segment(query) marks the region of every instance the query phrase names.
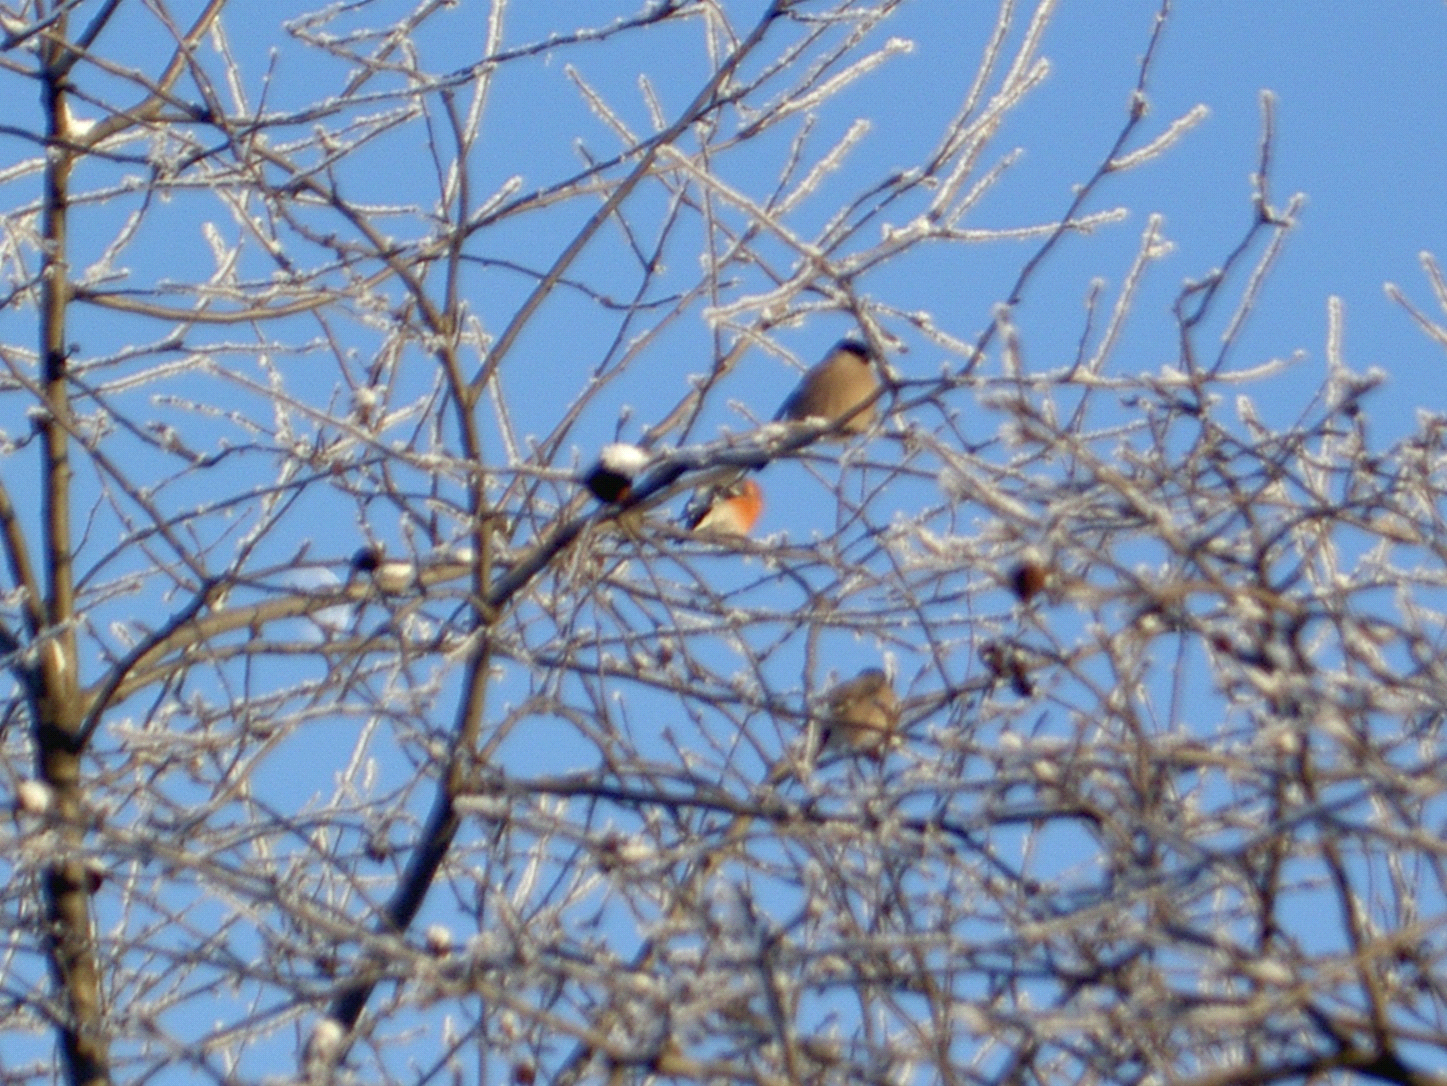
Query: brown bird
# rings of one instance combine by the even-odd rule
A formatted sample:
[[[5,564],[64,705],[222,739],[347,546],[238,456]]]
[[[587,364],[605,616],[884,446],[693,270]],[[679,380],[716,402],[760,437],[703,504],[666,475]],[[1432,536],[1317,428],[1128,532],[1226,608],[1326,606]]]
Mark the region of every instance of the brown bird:
[[[870,668],[862,671],[854,678],[834,686],[823,696],[820,720],[821,751],[836,751],[882,757],[885,749],[894,739],[899,720],[899,701],[885,672],[877,668]]]
[[[1015,564],[1010,573],[1010,587],[1021,602],[1028,603],[1048,586],[1049,578],[1049,570],[1043,563],[1032,557],[1028,557]]]
[[[863,433],[874,423],[878,412],[877,395],[880,385],[868,347],[856,339],[844,339],[834,346],[825,359],[806,372],[799,384],[784,402],[775,417],[775,421],[815,419],[833,423],[841,422],[840,436]]]
[[[701,488],[693,495],[684,511],[684,522],[689,531],[726,535],[747,536],[759,518],[764,505],[761,488],[752,478],[743,478],[721,485],[717,484]]]

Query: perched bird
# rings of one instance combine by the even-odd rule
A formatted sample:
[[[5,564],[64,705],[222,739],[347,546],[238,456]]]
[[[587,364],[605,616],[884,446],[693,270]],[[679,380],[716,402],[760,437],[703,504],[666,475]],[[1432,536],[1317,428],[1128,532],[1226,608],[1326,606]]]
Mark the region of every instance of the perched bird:
[[[381,593],[389,595],[399,594],[417,586],[418,579],[416,566],[410,561],[398,559],[387,559],[380,547],[366,546],[356,552],[351,561],[353,573],[367,575]]]
[[[1036,689],[1029,673],[1029,663],[1019,649],[1005,642],[991,641],[980,648],[980,658],[994,681],[1008,681],[1015,694],[1023,699],[1033,697]]]
[[[899,701],[885,672],[877,668],[870,668],[860,672],[856,677],[832,687],[822,698],[822,709],[818,716],[820,723],[820,751],[837,751],[882,757],[885,749],[892,741],[899,721]]]
[[[761,488],[752,478],[742,478],[726,483],[702,487],[694,493],[684,511],[683,522],[690,531],[723,535],[747,536],[760,517],[764,505]]]
[[[810,716],[811,724],[805,741],[795,754],[776,761],[765,782],[771,787],[791,778],[804,780],[821,754],[864,755],[880,761],[894,740],[899,720],[899,702],[885,671],[869,667],[852,679],[836,684],[821,696]]]
[[[775,421],[815,419],[833,423],[845,420],[840,427],[840,436],[863,433],[872,425],[877,415],[877,395],[880,385],[868,347],[856,339],[844,339],[834,346],[825,359],[806,372],[799,384],[783,403],[775,417]]]
[[[582,477],[582,483],[598,500],[606,504],[618,503],[627,499],[637,478],[649,462],[649,454],[637,446],[624,443],[611,443],[603,447],[598,460]]]
[[[1021,602],[1027,603],[1047,588],[1049,581],[1049,570],[1044,563],[1031,555],[1019,561],[1010,571],[1009,582],[1014,593]]]

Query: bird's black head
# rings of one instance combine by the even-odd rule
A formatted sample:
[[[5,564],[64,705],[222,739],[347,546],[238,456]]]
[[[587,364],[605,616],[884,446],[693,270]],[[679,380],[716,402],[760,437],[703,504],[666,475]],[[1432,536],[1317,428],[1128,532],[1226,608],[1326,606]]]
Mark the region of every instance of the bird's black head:
[[[358,572],[367,573],[375,572],[380,566],[382,561],[382,556],[378,548],[367,546],[358,550],[354,555],[351,561],[352,568]]]
[[[852,354],[865,361],[870,360],[871,354],[868,345],[859,339],[847,338],[840,341],[834,349],[838,352],[844,352]]]

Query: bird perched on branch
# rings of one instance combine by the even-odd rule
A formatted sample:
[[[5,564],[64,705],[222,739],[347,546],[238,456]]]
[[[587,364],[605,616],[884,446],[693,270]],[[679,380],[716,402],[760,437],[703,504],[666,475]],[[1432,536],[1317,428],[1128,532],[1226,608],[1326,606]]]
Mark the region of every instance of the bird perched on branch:
[[[837,438],[864,433],[878,418],[877,398],[882,387],[868,346],[860,340],[847,338],[836,344],[822,361],[807,371],[775,415],[775,421],[816,421],[838,426]],[[709,531],[722,535],[747,535],[762,513],[763,501],[759,485],[746,477],[747,470],[758,470],[765,465],[760,463],[749,469],[740,468],[698,489],[683,512],[683,524],[692,531]],[[609,505],[628,502],[636,481],[653,462],[650,453],[636,445],[614,442],[602,448],[598,459],[579,479],[599,501]]]
[[[796,755],[783,757],[774,764],[765,782],[771,787],[791,778],[804,780],[821,754],[828,753],[849,756],[863,755],[880,761],[896,740],[900,709],[899,700],[886,673],[878,668],[867,668],[851,679],[834,685],[819,698],[814,709],[808,714],[809,726],[802,748]]]
[[[880,384],[868,347],[859,340],[847,338],[836,344],[822,361],[807,371],[775,415],[775,421],[813,421],[839,425],[839,432],[829,436],[840,439],[866,431],[875,421]],[[713,530],[722,534],[746,535],[756,522],[763,508],[762,494],[757,484],[747,478],[747,472],[761,470],[766,464],[762,462],[749,469],[742,468],[698,489],[684,510],[683,522],[691,531]]]
[[[885,672],[878,668],[867,668],[854,678],[832,687],[822,698],[821,710],[817,715],[820,725],[820,750],[870,755],[879,759],[894,740],[899,721],[899,700]]]
[[[601,449],[598,461],[582,476],[583,485],[600,501],[609,504],[625,501],[631,493],[633,484],[649,463],[650,456],[645,450],[634,445],[623,443],[610,443]]]
[[[1009,584],[1016,597],[1023,603],[1028,603],[1047,588],[1050,581],[1050,569],[1040,560],[1032,555],[1019,560],[1011,569],[1009,575]]]
[[[859,340],[846,338],[835,345],[824,359],[805,373],[799,384],[786,399],[775,416],[775,420],[820,420],[831,423],[841,423],[838,438],[863,433],[874,423],[878,413],[877,396],[881,385],[868,346]]]
[[[726,483],[704,486],[696,491],[683,512],[683,523],[690,531],[720,535],[747,536],[762,514],[764,504],[761,488],[752,478],[744,477]]]
[[[410,561],[398,559],[388,559],[381,548],[369,545],[358,550],[351,560],[351,568],[354,574],[361,574],[369,577],[378,590],[385,595],[397,595],[416,588],[419,582],[416,564]]]

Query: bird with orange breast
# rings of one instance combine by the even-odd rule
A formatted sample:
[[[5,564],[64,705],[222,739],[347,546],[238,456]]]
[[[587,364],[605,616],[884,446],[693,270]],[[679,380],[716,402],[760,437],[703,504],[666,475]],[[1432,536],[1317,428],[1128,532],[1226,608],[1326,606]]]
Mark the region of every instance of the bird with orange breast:
[[[881,385],[868,347],[859,340],[846,338],[837,343],[823,360],[807,371],[775,415],[775,421],[812,421],[838,425],[838,432],[827,436],[839,440],[868,431],[878,416],[877,404]],[[688,530],[726,535],[747,535],[759,518],[764,504],[760,487],[741,470],[724,480],[698,488],[685,508],[682,520]]]
[[[720,536],[747,536],[759,519],[764,505],[762,491],[755,479],[744,477],[727,483],[705,486],[696,491],[685,508],[683,516],[683,524],[691,532]]]
[[[823,360],[807,371],[775,415],[775,421],[822,422],[838,428],[826,437],[840,440],[866,432],[877,421],[881,384],[869,347],[858,339],[846,338],[837,343]],[[764,508],[761,488],[741,469],[698,489],[685,508],[682,521],[689,531],[738,536],[748,535]],[[650,463],[650,454],[637,446],[616,443],[605,446],[596,463],[579,479],[604,505],[627,502],[637,479]]]
[[[838,425],[839,439],[866,432],[874,423],[878,414],[880,384],[869,348],[859,340],[846,338],[835,345],[824,359],[805,373],[799,384],[786,399],[775,416],[775,421],[818,420]]]

